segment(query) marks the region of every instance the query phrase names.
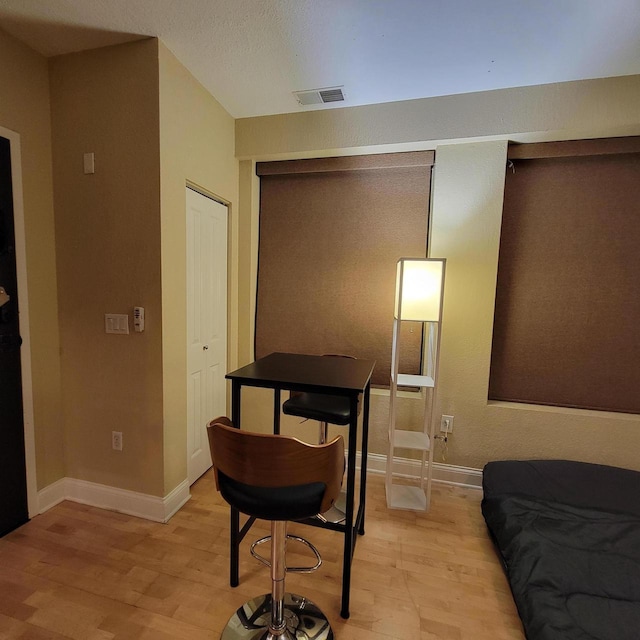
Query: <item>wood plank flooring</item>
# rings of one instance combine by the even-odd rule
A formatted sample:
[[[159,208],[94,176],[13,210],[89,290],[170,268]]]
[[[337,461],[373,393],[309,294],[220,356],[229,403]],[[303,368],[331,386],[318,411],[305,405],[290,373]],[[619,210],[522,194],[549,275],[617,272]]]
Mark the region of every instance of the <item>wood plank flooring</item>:
[[[243,601],[270,591],[269,570],[249,555],[248,544],[268,532],[268,523],[256,523],[241,548],[240,585],[232,590],[228,585],[228,509],[215,490],[210,471],[192,487],[192,499],[165,525],[65,501],[0,540],[0,638],[100,640],[125,640],[142,638],[198,640],[217,639],[228,618]],[[349,621],[340,618],[342,537],[334,532],[293,524],[289,530],[310,539],[321,551],[324,565],[314,574],[287,574],[287,590],[310,597],[328,614],[338,640],[524,640],[524,636],[508,586],[480,515],[481,491],[434,485],[431,513],[423,514],[386,509],[383,477],[371,475],[368,484],[366,535],[359,538],[354,560]],[[290,557],[290,564],[302,564],[306,558]]]

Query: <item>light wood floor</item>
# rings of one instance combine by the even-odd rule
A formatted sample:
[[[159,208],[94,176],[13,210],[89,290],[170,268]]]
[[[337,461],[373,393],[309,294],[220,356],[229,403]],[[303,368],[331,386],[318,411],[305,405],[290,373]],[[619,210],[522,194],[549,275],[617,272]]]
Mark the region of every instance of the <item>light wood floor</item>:
[[[242,602],[270,590],[268,569],[249,556],[247,540],[241,545],[240,586],[232,590],[228,585],[228,508],[215,492],[210,471],[192,487],[192,498],[166,526],[66,501],[0,540],[0,638],[48,639],[73,638],[78,640],[147,638],[196,640],[217,639],[228,618]],[[320,548],[325,563],[314,575],[288,574],[286,590],[303,594],[316,602],[330,618],[336,637],[341,640],[524,639],[522,629],[505,579],[480,515],[481,492],[435,485],[430,514],[387,510],[382,476],[370,476],[365,537],[359,538],[353,565],[350,620],[340,619],[341,560],[342,536],[334,532],[293,524],[289,529],[308,538]],[[258,523],[249,534],[251,540],[268,533],[267,523]]]

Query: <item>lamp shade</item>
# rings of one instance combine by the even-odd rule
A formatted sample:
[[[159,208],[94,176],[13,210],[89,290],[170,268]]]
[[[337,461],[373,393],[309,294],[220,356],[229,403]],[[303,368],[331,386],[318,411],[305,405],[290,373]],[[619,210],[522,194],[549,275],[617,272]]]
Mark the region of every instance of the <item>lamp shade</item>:
[[[446,259],[416,258],[401,258],[397,264],[395,311],[394,316],[400,320],[439,322],[440,320],[445,267]]]

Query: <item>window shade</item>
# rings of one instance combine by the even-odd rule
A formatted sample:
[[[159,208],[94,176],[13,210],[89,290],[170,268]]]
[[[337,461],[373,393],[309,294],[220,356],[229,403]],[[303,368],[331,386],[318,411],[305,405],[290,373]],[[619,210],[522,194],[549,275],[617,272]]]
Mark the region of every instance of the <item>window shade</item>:
[[[403,256],[424,257],[426,253],[430,181],[433,152],[408,153],[265,163],[258,163],[257,172],[260,177],[260,227],[255,349],[257,359],[275,351],[315,354],[343,354],[377,361],[372,384],[389,385],[396,260]],[[404,339],[403,364],[409,372],[418,373],[420,368],[421,335],[418,327],[406,326]]]
[[[507,169],[499,261],[489,394],[490,399],[623,412],[640,413],[640,174],[640,146],[638,137],[619,140],[590,141],[509,147],[514,170]]]

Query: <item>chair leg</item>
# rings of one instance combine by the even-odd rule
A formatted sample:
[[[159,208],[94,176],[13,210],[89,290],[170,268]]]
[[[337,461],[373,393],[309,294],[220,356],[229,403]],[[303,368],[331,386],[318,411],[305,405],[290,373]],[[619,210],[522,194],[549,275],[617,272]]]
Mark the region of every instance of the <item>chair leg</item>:
[[[328,424],[325,420],[325,422],[320,421],[319,426],[319,433],[318,444],[326,444],[328,437]]]
[[[284,618],[284,606],[286,563],[286,521],[272,521],[271,530],[271,569],[272,591],[271,614],[271,621],[269,625],[269,632],[276,638],[282,636],[286,630],[286,626]]]
[[[324,522],[339,523],[343,522],[346,518],[345,510],[334,504],[328,511],[323,514],[318,514],[317,518]],[[328,440],[328,422],[322,420],[319,424],[319,435],[318,440],[319,444],[325,444]]]
[[[287,521],[272,521],[271,530],[271,574],[272,588],[271,593],[253,599],[241,606],[231,618],[222,633],[221,640],[307,640],[311,637],[315,640],[334,640],[333,632],[328,620],[321,610],[311,601],[302,596],[285,592]]]

